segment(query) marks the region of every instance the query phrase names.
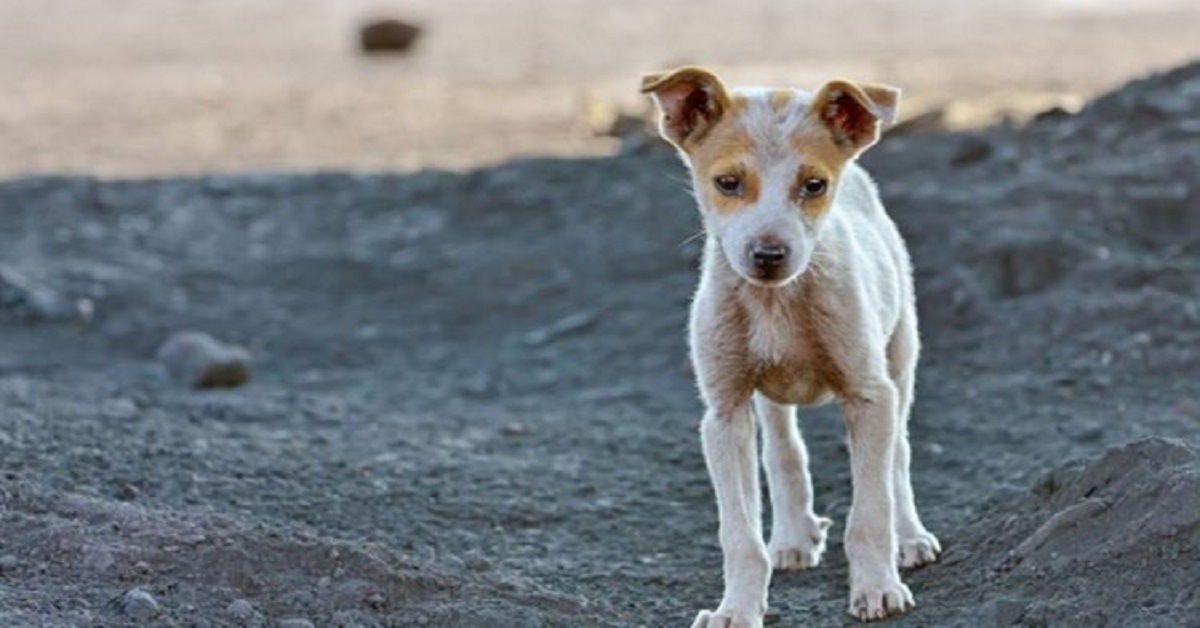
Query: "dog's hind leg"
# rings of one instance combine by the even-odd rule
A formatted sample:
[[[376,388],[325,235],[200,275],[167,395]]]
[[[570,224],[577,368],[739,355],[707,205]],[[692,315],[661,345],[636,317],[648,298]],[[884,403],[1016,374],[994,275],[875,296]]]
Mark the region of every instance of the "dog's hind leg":
[[[704,454],[716,496],[719,514],[719,538],[723,555],[725,591],[719,607],[714,611],[701,611],[692,625],[696,628],[761,626],[766,607],[770,572],[770,564],[761,533],[761,516],[755,511],[760,506],[754,419],[748,403],[743,403],[724,414],[710,409],[701,423],[701,437]]]
[[[899,552],[899,566],[905,568],[912,568],[935,562],[941,550],[939,539],[924,527],[917,512],[910,474],[911,450],[907,427],[913,401],[916,363],[919,350],[919,341],[915,326],[915,314],[909,311],[902,319],[899,327],[888,346],[889,369],[897,389],[899,421],[894,444],[894,471],[892,477],[896,508],[895,518]]]
[[[772,519],[770,541],[767,546],[773,568],[779,570],[794,570],[810,568],[818,565],[825,550],[827,532],[832,520],[814,515],[812,483],[808,467],[808,455],[796,421],[795,406],[774,403],[760,394],[755,394],[755,406],[763,428],[763,465],[767,478],[771,504]]]

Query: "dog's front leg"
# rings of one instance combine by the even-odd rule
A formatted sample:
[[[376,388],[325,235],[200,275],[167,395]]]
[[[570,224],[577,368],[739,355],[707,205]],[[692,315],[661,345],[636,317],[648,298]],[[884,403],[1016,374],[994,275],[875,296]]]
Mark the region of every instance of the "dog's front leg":
[[[766,472],[771,499],[772,517],[771,535],[768,550],[774,570],[808,569],[818,565],[825,550],[827,530],[833,523],[829,518],[816,516],[813,509],[813,489],[808,467],[808,454],[796,422],[795,407],[775,403],[760,394],[755,394],[755,404],[763,429],[763,466]]]
[[[719,538],[723,554],[724,594],[721,604],[715,611],[701,611],[697,616],[692,628],[745,628],[761,626],[766,607],[767,591],[770,575],[770,565],[765,545],[762,538],[755,424],[747,399],[724,413],[710,408],[701,423],[701,437],[704,454],[716,495],[719,514]]]
[[[860,394],[844,401],[846,423],[849,436],[853,489],[853,496],[845,537],[845,547],[850,569],[850,613],[861,620],[868,621],[906,612],[914,606],[910,590],[900,581],[897,563],[897,539],[894,525],[895,511],[893,489],[893,442],[898,426],[898,396],[895,386],[885,380],[864,388]]]

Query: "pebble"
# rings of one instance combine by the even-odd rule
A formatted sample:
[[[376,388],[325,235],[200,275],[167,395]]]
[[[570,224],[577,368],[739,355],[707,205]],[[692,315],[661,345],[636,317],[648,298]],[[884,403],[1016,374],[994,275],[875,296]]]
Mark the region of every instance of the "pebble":
[[[524,436],[529,433],[529,429],[527,425],[519,421],[511,421],[503,426],[502,432],[505,436],[516,437]]]
[[[9,555],[0,556],[0,575],[6,575],[11,574],[15,571],[19,564],[19,560],[15,555],[7,554]]]
[[[157,616],[160,612],[160,607],[157,601],[151,594],[140,588],[132,588],[123,596],[122,609],[123,613],[136,621],[145,622]]]
[[[22,316],[33,320],[48,321],[90,320],[94,313],[94,305],[90,300],[85,298],[74,300],[55,290],[39,283],[10,266],[0,265],[0,309],[12,309]]]
[[[236,599],[229,604],[226,610],[232,616],[242,621],[249,621],[254,617],[255,611],[252,604],[248,601],[244,599]]]
[[[301,618],[287,618],[279,621],[278,628],[315,628],[314,624],[309,620]]]
[[[385,597],[380,592],[373,592],[364,597],[364,603],[370,608],[378,612],[386,609],[387,601]]]
[[[241,386],[249,380],[249,352],[244,348],[224,343],[203,332],[186,331],[173,334],[159,349],[156,356],[174,379],[195,388],[228,388]]]
[[[963,167],[975,164],[983,161],[990,157],[994,151],[990,142],[984,138],[978,137],[967,137],[960,141],[953,154],[950,159],[951,165],[958,167]]]
[[[360,29],[359,36],[361,49],[367,53],[401,53],[409,51],[423,31],[418,25],[395,19],[381,19],[363,25]]]
[[[991,615],[995,626],[1000,628],[1019,624],[1026,611],[1025,605],[1017,601],[1006,599],[999,599],[988,605],[985,612]]]

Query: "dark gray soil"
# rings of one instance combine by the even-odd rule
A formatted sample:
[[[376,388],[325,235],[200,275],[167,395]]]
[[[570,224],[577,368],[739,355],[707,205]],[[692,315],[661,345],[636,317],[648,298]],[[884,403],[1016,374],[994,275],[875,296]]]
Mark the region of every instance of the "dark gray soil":
[[[721,595],[715,511],[696,433],[700,410],[686,361],[683,328],[699,250],[696,215],[674,156],[646,147],[615,159],[523,161],[467,174],[248,176],[120,182],[75,178],[20,179],[0,186],[0,347],[0,624],[7,626],[118,625],[276,625],[295,618],[320,626],[680,626]],[[926,345],[912,430],[918,503],[946,549],[942,563],[907,575],[919,606],[903,625],[1195,625],[1200,610],[1200,200],[1200,64],[1104,96],[1077,116],[1049,115],[1025,128],[889,138],[866,159],[913,252]],[[192,391],[170,380],[152,356],[169,334],[192,328],[249,348],[255,357],[250,385],[230,391]],[[837,541],[819,570],[776,578],[768,620],[780,626],[846,622],[847,566]],[[801,413],[812,456],[819,510],[842,522],[851,496],[841,423],[835,408]]]

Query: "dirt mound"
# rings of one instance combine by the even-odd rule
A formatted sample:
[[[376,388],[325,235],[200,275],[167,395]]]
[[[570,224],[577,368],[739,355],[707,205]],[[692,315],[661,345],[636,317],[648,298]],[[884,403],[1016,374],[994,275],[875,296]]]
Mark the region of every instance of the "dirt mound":
[[[481,574],[491,568],[485,559],[438,566],[377,543],[348,542],[322,537],[310,530],[269,526],[209,512],[148,510],[128,501],[110,501],[19,484],[5,486],[5,545],[9,549],[2,576],[38,593],[32,597],[6,587],[0,594],[0,618],[6,626],[41,624],[48,616],[62,622],[110,626],[206,622],[217,625],[247,624],[232,613],[216,613],[222,601],[251,599],[256,625],[266,625],[265,618],[318,620],[322,625],[355,626],[367,624],[457,626],[520,625],[580,614],[582,601],[548,592],[520,579],[491,579]],[[152,610],[139,616],[124,601],[134,589],[150,595]],[[128,588],[100,605],[94,603],[96,581]]]
[[[1148,439],[1113,448],[1097,459],[1072,463],[1046,474],[1028,493],[996,499],[964,529],[949,561],[964,579],[938,595],[974,596],[995,625],[1185,625],[1200,613],[1200,598],[1195,591],[1200,545],[1200,451],[1178,440]]]
[[[167,621],[215,625],[306,619],[317,625],[682,625],[720,594],[715,510],[695,431],[700,414],[682,333],[698,260],[697,223],[678,161],[662,151],[636,151],[619,158],[521,161],[469,173],[267,175],[138,181],[44,178],[0,182],[0,264],[90,313],[65,319],[26,316],[30,282],[7,281],[0,317],[0,601],[7,624],[122,623],[157,612]],[[1047,116],[1027,127],[889,138],[866,159],[914,255],[925,345],[913,423],[914,481],[924,518],[947,546],[946,561],[908,576],[919,606],[908,624],[974,626],[988,613],[997,623],[1123,625],[1182,620],[1195,614],[1195,451],[1150,437],[1200,440],[1200,286],[1200,237],[1195,229],[1200,101],[1195,65],[1125,87],[1073,116]],[[153,356],[166,337],[181,330],[200,330],[251,351],[255,378],[241,389],[200,393],[172,383]],[[847,569],[837,537],[821,569],[775,579],[771,616],[784,625],[844,619]],[[820,513],[842,522],[851,497],[842,428],[833,408],[802,412]],[[1036,481],[1040,472],[1130,441],[1139,442]]]

